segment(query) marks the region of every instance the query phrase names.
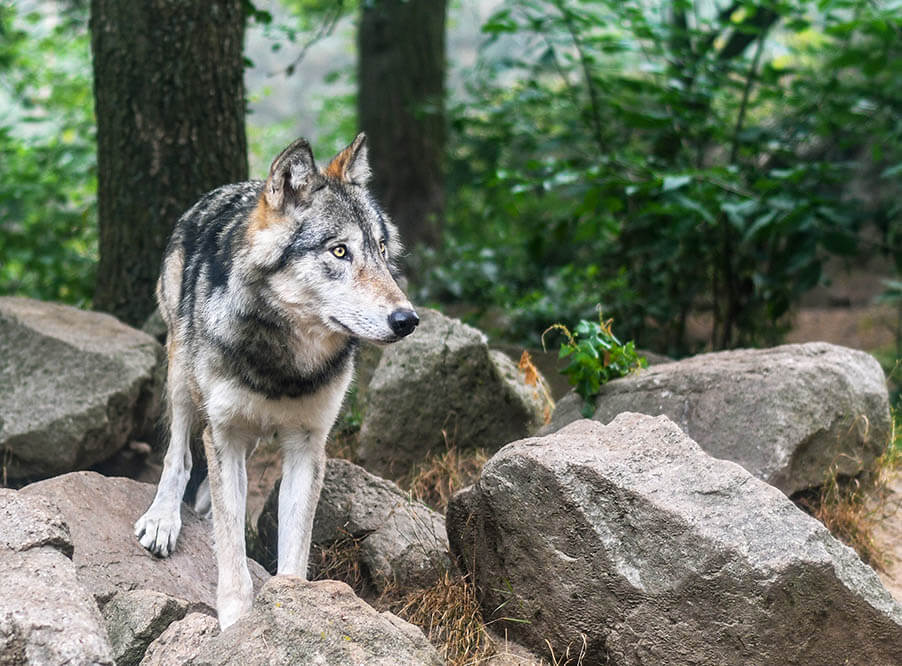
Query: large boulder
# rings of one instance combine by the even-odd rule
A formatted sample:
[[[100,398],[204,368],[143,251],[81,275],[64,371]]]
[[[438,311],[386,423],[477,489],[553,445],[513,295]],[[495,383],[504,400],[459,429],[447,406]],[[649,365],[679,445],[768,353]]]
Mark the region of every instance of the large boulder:
[[[757,350],[740,350],[703,354],[680,361],[655,366],[602,386],[592,418],[606,424],[623,411],[667,416],[712,456],[738,462],[750,473],[789,494],[822,484],[833,465],[839,474],[852,475],[869,468],[884,449],[890,434],[890,414],[885,378],[879,363],[867,353],[825,343],[809,343]],[[580,398],[573,393],[558,403],[551,423],[538,434],[553,432],[580,417]]]
[[[421,322],[414,334],[385,349],[367,390],[365,411],[360,433],[359,456],[363,466],[383,476],[398,478],[433,451],[445,450],[449,446],[496,450],[509,441],[528,435],[542,425],[550,411],[542,378],[527,377],[503,352],[489,349],[484,333],[429,309],[421,311]]]
[[[444,517],[411,498],[393,483],[375,476],[358,466],[343,459],[329,459],[326,466],[323,489],[317,506],[312,535],[314,562],[316,549],[326,549],[339,542],[354,540],[364,580],[380,592],[389,584],[403,589],[431,585],[449,565],[447,540]],[[274,565],[277,548],[278,504],[278,483],[270,495],[257,523],[259,536],[269,555],[267,564]]]
[[[710,457],[667,418],[623,413],[606,426],[590,420],[579,421],[550,436],[519,441],[506,446],[487,463],[478,482],[453,498],[447,517],[452,552],[473,577],[487,621],[498,619],[514,639],[538,649],[578,652],[585,640],[585,663],[640,664],[902,664],[902,609],[852,550],[835,540],[821,524],[795,507],[786,496],[733,463]]]
[[[73,307],[21,298],[0,298],[0,448],[4,453],[5,472],[11,479],[45,477],[87,467],[112,455],[132,438],[149,433],[159,414],[159,396],[162,383],[159,368],[164,355],[161,346],[148,335],[125,325],[109,315],[79,310]]]
[[[216,633],[213,625],[201,617],[191,615],[173,625],[151,645],[142,663],[146,666],[172,666],[241,664],[245,666],[265,666],[319,664],[410,666],[441,665],[442,661],[421,630],[389,613],[380,613],[355,596],[348,586],[338,581],[307,582],[297,577],[279,576],[270,580],[263,588],[255,601],[253,610],[221,633]],[[190,654],[180,645],[197,645]]]
[[[9,489],[0,489],[0,621],[0,664],[113,664],[113,657],[100,614],[92,596],[78,581],[75,567],[70,558],[73,552],[73,543],[66,525],[59,517],[59,510],[45,499],[30,497]]]
[[[140,589],[154,591],[186,600],[189,610],[215,614],[217,574],[213,545],[211,524],[197,516],[188,506],[182,504],[182,528],[174,554],[166,558],[157,558],[142,547],[134,535],[133,525],[151,503],[155,490],[154,486],[123,478],[108,478],[93,472],[75,472],[28,485],[19,492],[24,496],[48,499],[58,506],[60,514],[68,525],[75,548],[73,558],[81,582],[94,596],[101,609],[117,592]],[[248,561],[256,588],[270,576],[257,562]]]

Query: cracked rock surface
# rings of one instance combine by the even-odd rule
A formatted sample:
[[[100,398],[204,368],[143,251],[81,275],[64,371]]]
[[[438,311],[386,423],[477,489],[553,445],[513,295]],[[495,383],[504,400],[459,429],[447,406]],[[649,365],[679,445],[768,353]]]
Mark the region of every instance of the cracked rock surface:
[[[902,664],[902,611],[867,565],[775,488],[755,478],[738,465],[709,456],[668,418],[622,413],[606,426],[592,420],[580,420],[551,435],[514,442],[499,451],[486,465],[478,482],[454,496],[446,520],[453,555],[473,577],[487,621],[497,620],[514,639],[543,652],[548,639],[557,654],[578,652],[585,638],[586,663],[639,664]]]
[[[52,502],[7,489],[0,489],[0,665],[34,664],[77,664],[110,666],[114,663],[111,649],[101,617],[93,598],[77,578],[75,566],[70,558],[73,553],[73,543],[66,525],[59,517],[59,511]]]

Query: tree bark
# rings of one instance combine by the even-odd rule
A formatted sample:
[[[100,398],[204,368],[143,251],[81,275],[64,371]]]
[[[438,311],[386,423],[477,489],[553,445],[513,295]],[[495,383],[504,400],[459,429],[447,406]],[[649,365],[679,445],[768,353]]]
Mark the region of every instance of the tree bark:
[[[91,0],[91,25],[98,148],[99,267],[94,300],[95,309],[108,311],[130,324],[138,325],[154,310],[154,289],[167,239],[177,219],[201,194],[219,185],[247,179],[247,155],[243,74],[243,41],[245,17],[242,0],[142,0],[138,3],[118,0]]]
[[[363,3],[358,36],[359,121],[368,138],[373,176],[372,189],[399,228],[403,242],[411,247],[419,243],[435,246],[440,240],[444,205],[443,155],[445,142],[444,94],[446,0],[373,0]]]

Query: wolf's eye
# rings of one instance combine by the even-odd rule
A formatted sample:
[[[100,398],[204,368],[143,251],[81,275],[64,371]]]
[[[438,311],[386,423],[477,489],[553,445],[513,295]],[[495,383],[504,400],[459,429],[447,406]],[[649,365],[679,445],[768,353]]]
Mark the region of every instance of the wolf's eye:
[[[336,257],[342,259],[347,257],[348,251],[346,245],[340,244],[332,248],[331,249],[331,253]]]
[[[384,242],[385,241],[380,241],[379,247],[380,251],[380,252],[384,258],[387,258],[387,248]]]

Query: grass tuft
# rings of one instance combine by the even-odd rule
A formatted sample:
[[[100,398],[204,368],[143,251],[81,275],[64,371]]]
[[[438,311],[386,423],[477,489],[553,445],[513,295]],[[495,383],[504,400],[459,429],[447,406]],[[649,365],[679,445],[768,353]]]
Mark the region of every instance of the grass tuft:
[[[428,639],[436,646],[446,663],[452,666],[476,664],[492,655],[494,651],[487,636],[481,611],[474,587],[467,578],[446,573],[430,587],[408,593],[391,605],[391,610],[400,617],[422,628]]]
[[[855,550],[863,561],[876,569],[885,570],[888,554],[882,551],[874,536],[876,526],[886,516],[889,493],[888,485],[891,478],[902,466],[902,426],[898,412],[893,412],[891,437],[882,455],[876,460],[872,471],[852,478],[843,477],[838,474],[836,464],[832,465],[823,485],[810,493],[803,493],[795,498],[796,503],[804,510],[824,524],[831,534]]]
[[[489,457],[484,449],[461,451],[455,445],[442,452],[430,454],[423,462],[416,466],[407,478],[401,480],[400,485],[408,490],[413,497],[436,511],[444,512],[452,495],[459,490],[475,482]]]
[[[322,546],[314,544],[311,562],[314,571],[311,579],[316,580],[338,580],[346,583],[354,590],[357,595],[365,599],[371,599],[374,595],[373,585],[370,574],[362,563],[361,550],[361,542],[364,537],[359,538],[347,533],[340,538],[327,545]]]

